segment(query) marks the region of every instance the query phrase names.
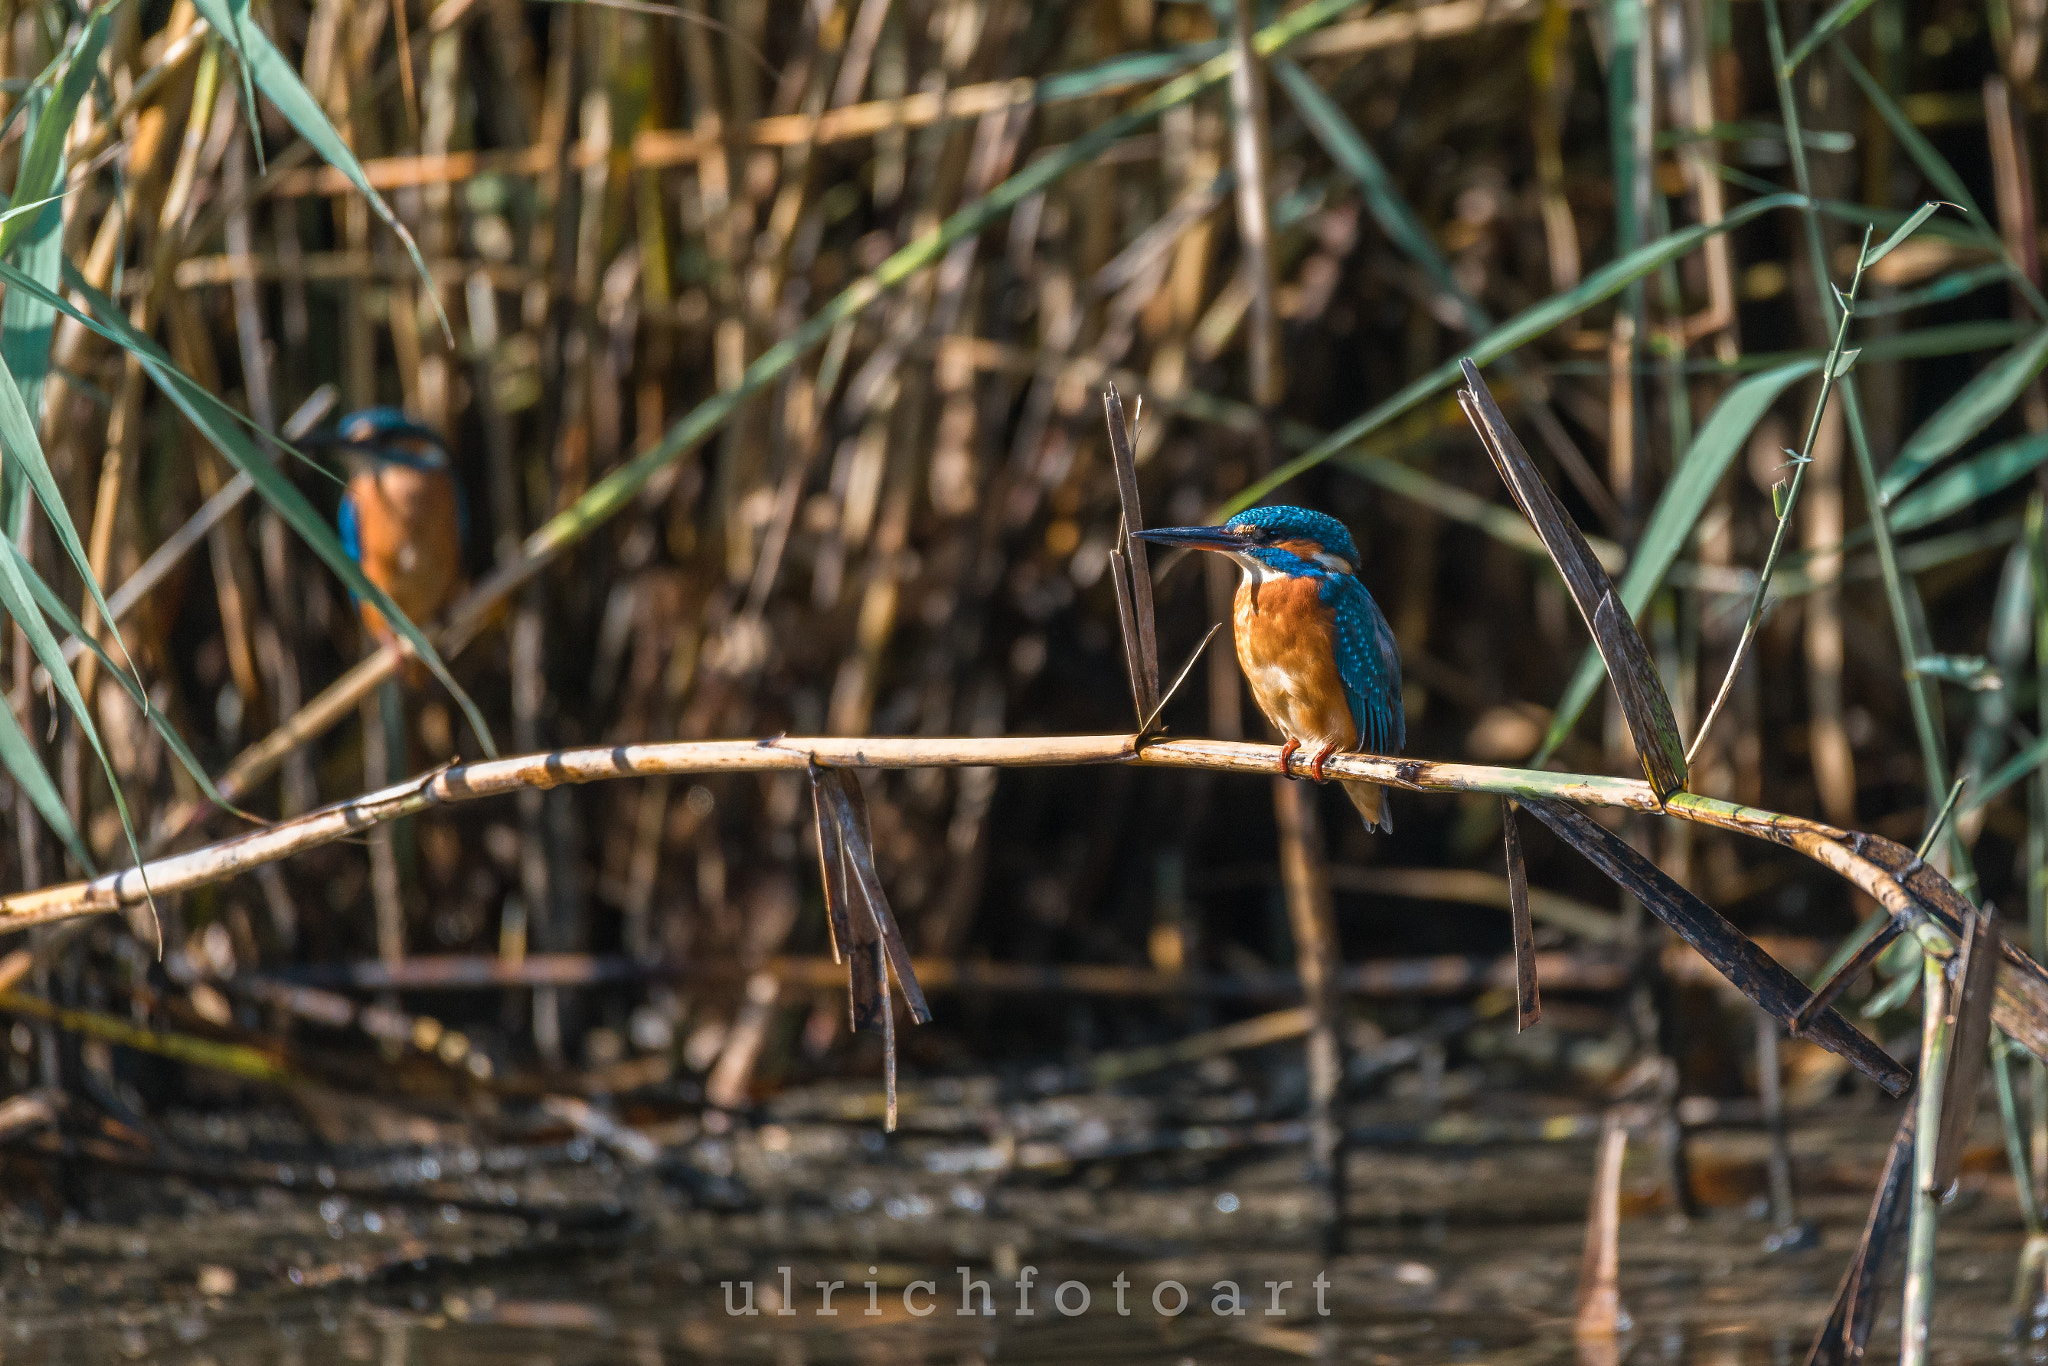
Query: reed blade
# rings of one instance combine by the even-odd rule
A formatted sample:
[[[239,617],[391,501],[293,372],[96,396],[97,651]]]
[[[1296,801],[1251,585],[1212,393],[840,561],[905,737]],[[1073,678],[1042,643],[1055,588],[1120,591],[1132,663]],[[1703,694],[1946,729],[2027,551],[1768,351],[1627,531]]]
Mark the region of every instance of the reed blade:
[[[93,11],[82,33],[73,45],[62,75],[55,80],[49,97],[40,110],[20,161],[10,202],[15,208],[46,199],[61,190],[66,141],[73,129],[77,109],[94,81],[102,49],[109,35],[116,5],[103,5]],[[0,256],[4,256],[38,221],[35,216],[24,215],[0,221]]]
[[[1978,1107],[1988,1060],[1992,1009],[2002,942],[1993,907],[1988,903],[1967,921],[1962,947],[1953,969],[1956,985],[1951,997],[1954,1025],[1951,1059],[1945,1077],[1934,1167],[1936,1188],[1945,1191],[1956,1177]]]
[[[124,312],[66,262],[66,284],[92,306],[89,313],[1,261],[0,280],[43,300],[132,355],[159,389],[229,462],[251,477],[260,493],[295,532],[358,598],[372,602],[458,704],[486,754],[496,755],[495,742],[479,708],[455,680],[419,626],[411,622],[382,589],[371,583],[342,545],[335,530],[288,477],[251,440],[246,419],[182,371],[160,345],[129,322]]]
[[[1116,483],[1123,514],[1117,546],[1124,564],[1112,566],[1112,573],[1127,573],[1131,612],[1127,633],[1127,650],[1134,664],[1133,681],[1139,721],[1157,711],[1160,700],[1160,679],[1152,588],[1146,545],[1130,534],[1144,528],[1132,435],[1117,387],[1113,383],[1105,387],[1103,398]]]
[[[1653,241],[1591,273],[1581,285],[1538,302],[1501,324],[1471,346],[1470,357],[1484,364],[1497,359],[1616,294],[1666,264],[1698,249],[1703,242],[1778,209],[1800,206],[1808,201],[1794,193],[1770,194],[1737,207],[1717,223],[1697,225]],[[1434,395],[1458,383],[1462,363],[1455,359],[1444,362],[1226,501],[1225,514],[1251,506],[1282,485],[1353,446]]]
[[[1618,589],[1621,601],[1632,618],[1644,611],[1692,536],[1728,469],[1746,447],[1753,431],[1788,387],[1820,368],[1819,358],[1793,360],[1745,378],[1731,388],[1701,426],[1652,511],[1630,555]],[[1595,646],[1587,650],[1560,701],[1542,746],[1544,755],[1553,752],[1577,722],[1597,689],[1602,672],[1602,657]]]
[[[1803,1034],[1815,1016],[1829,1008],[1845,987],[1873,965],[1881,954],[1906,927],[1905,917],[1894,916],[1879,924],[1869,938],[1840,965],[1827,975],[1795,1016],[1790,1025],[1791,1032],[1796,1035]]]
[[[1808,994],[1803,983],[1703,900],[1676,882],[1632,846],[1572,805],[1551,798],[1523,799],[1522,805],[1659,917],[1733,985],[1780,1022],[1791,1023]],[[1912,1083],[1912,1074],[1831,1008],[1817,1016],[1805,1037],[1842,1057],[1893,1096],[1903,1094]]]
[[[2048,364],[2048,327],[2044,327],[1981,371],[1954,394],[1909,437],[1881,479],[1881,499],[1888,505],[1907,487],[2000,416]]]
[[[251,81],[317,153],[345,176],[402,244],[435,311],[449,346],[454,346],[453,333],[438,296],[433,277],[411,233],[369,181],[360,161],[292,66],[259,25],[248,19],[246,4],[230,0],[194,0],[201,13],[216,31],[229,38],[243,71],[245,92]]]
[[[2016,483],[2048,462],[2048,433],[2036,433],[1997,444],[1973,454],[1890,505],[1886,520],[1895,534],[1915,530],[1944,519]]]
[[[855,879],[871,911],[883,952],[916,1023],[929,1023],[933,1017],[914,973],[911,956],[890,907],[874,861],[871,829],[867,806],[857,775],[847,769],[830,769],[840,820],[840,838]],[[855,915],[856,928],[861,918]]]
[[[828,928],[834,963],[840,963],[851,950],[853,942],[849,909],[845,859],[837,818],[833,813],[831,798],[824,791],[826,772],[813,762],[807,770],[813,797],[815,824],[819,855],[821,884],[826,904]]]
[[[1645,643],[1629,617],[1616,603],[1613,583],[1571,518],[1546,485],[1498,407],[1476,365],[1468,358],[1461,363],[1466,382],[1460,401],[1513,496],[1542,539],[1601,650],[1647,777],[1661,801],[1684,789],[1687,775],[1684,751],[1670,704]]]
[[[1816,1335],[1804,1366],[1855,1366],[1862,1361],[1877,1309],[1877,1295],[1886,1259],[1896,1234],[1911,1173],[1916,1106],[1908,1104],[1904,1109],[1887,1156],[1858,1245],[1839,1285],[1830,1315]]]
[[[22,729],[11,706],[0,704],[0,763],[82,868],[92,869],[92,861],[56,783],[34,743]]]
[[[1537,1024],[1541,1014],[1540,994],[1535,961],[1535,949],[1525,861],[1515,817],[1515,802],[1503,796],[1501,803],[1505,857],[1516,974],[1517,1028],[1519,1032]]]

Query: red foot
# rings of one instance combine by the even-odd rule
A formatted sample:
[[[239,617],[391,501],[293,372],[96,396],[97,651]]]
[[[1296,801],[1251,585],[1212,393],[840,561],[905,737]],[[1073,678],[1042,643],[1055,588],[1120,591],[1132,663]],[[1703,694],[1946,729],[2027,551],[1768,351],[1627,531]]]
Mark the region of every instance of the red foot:
[[[1290,769],[1290,760],[1300,747],[1300,742],[1293,738],[1288,738],[1283,745],[1279,757],[1279,769],[1281,776],[1290,778],[1294,776]]]
[[[1338,747],[1333,743],[1325,746],[1315,754],[1310,765],[1312,776],[1318,784],[1328,781],[1324,772],[1324,767],[1327,761]]]

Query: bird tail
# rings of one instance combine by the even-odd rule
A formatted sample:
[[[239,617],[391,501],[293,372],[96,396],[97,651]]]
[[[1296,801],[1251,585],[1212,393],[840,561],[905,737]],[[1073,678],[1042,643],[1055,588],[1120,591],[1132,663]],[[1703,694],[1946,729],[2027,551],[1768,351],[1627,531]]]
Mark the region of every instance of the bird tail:
[[[1359,811],[1368,830],[1392,831],[1391,804],[1387,789],[1379,784],[1362,782],[1343,782],[1343,790]]]

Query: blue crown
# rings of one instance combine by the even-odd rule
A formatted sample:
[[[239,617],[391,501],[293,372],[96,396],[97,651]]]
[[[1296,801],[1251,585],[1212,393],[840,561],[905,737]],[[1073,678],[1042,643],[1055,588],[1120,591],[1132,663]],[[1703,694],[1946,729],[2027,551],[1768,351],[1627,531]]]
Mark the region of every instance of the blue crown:
[[[338,426],[343,432],[353,434],[360,431],[361,435],[355,439],[370,439],[383,434],[405,431],[414,432],[421,430],[405,416],[402,410],[394,406],[382,405],[362,409],[349,414],[340,420]]]
[[[337,428],[343,444],[362,456],[422,468],[442,468],[447,460],[447,446],[439,432],[411,420],[400,408],[384,405],[357,410],[340,419]]]
[[[1328,551],[1356,565],[1360,559],[1350,533],[1341,522],[1325,514],[1295,506],[1275,505],[1251,508],[1232,517],[1226,525],[1232,528],[1250,526],[1261,528],[1275,539],[1311,539]]]

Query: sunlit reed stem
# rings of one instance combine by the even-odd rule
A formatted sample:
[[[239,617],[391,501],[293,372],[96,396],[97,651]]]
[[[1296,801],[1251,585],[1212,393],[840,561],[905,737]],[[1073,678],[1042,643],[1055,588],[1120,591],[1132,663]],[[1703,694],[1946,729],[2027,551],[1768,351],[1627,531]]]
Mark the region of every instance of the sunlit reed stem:
[[[1913,1188],[1901,1322],[1901,1366],[1925,1366],[1932,1306],[1935,1242],[1941,1193],[1933,1187],[1945,1076],[1949,1059],[1951,1027],[1945,962],[1930,953],[1923,957],[1923,1040],[1917,1086],[1918,1115],[1914,1149]]]

